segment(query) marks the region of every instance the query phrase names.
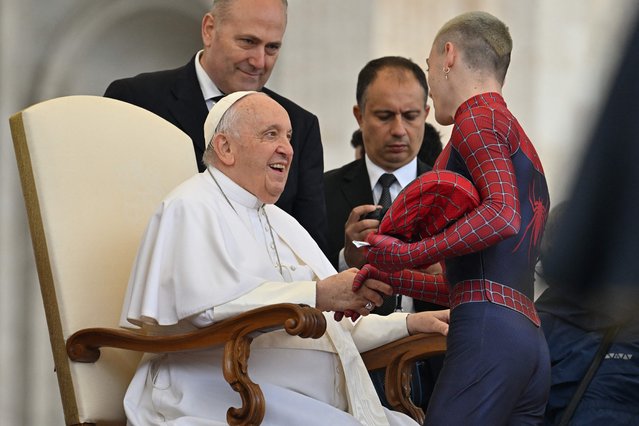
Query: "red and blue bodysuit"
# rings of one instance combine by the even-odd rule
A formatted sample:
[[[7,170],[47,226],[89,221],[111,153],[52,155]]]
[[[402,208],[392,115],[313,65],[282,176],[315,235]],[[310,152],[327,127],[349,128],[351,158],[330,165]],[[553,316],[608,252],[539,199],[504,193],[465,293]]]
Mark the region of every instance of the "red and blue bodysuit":
[[[392,218],[382,222],[379,234],[369,235],[368,263],[356,277],[356,285],[368,277],[389,282],[398,293],[451,306],[452,311],[446,358],[427,412],[427,424],[486,424],[541,424],[549,385],[550,368],[546,345],[533,302],[534,269],[549,207],[549,194],[543,170],[537,152],[499,93],[483,93],[468,100],[457,109],[450,141],[435,163],[434,170],[449,170],[471,181],[480,196],[478,205],[436,233],[418,232],[413,235],[394,231]],[[423,272],[426,266],[444,261],[444,275],[430,275]],[[419,185],[413,185],[412,191],[420,191]]]

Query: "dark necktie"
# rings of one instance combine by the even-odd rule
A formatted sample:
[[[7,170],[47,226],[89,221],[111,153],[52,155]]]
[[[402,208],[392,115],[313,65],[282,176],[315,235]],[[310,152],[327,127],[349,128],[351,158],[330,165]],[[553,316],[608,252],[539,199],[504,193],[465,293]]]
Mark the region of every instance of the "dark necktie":
[[[392,202],[390,192],[390,188],[392,184],[396,181],[395,175],[388,173],[384,173],[379,179],[378,181],[382,187],[382,192],[378,204],[382,206],[382,211],[385,212],[390,206]]]
[[[395,175],[388,173],[384,173],[379,179],[378,181],[382,187],[381,195],[378,204],[382,206],[382,211],[380,217],[381,219],[390,206],[392,202],[390,192],[390,187],[396,180]],[[372,311],[379,315],[387,315],[395,311],[396,307],[401,303],[401,295],[395,296],[385,296],[382,306],[376,308]]]

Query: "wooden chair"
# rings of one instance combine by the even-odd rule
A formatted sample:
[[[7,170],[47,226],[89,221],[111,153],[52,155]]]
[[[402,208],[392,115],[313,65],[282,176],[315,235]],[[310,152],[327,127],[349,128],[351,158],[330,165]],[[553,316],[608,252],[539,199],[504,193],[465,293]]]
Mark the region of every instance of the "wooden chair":
[[[176,127],[148,111],[116,100],[92,96],[70,96],[39,103],[13,115],[10,124],[28,217],[66,425],[122,425],[126,423],[122,402],[125,391],[143,353],[178,351],[225,345],[224,374],[231,387],[241,394],[242,407],[229,407],[227,418],[229,424],[259,424],[264,416],[265,402],[259,386],[251,381],[247,373],[250,343],[255,332],[283,328],[291,334],[307,338],[317,338],[324,334],[326,323],[322,313],[312,307],[289,304],[267,306],[193,332],[164,337],[151,336],[118,328],[119,317],[131,267],[146,224],[159,203],[170,190],[197,172],[190,138]],[[395,407],[420,421],[424,414],[406,398],[410,391],[410,365],[416,358],[442,353],[445,349],[445,337],[421,335],[411,337],[362,354],[369,369],[388,367],[386,379],[388,399]]]

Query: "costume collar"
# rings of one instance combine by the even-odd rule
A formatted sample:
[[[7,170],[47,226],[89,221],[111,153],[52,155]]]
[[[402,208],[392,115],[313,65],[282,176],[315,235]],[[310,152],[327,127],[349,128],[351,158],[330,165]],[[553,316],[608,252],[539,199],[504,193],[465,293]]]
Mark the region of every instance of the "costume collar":
[[[480,94],[476,95],[470,98],[466,101],[461,104],[456,113],[455,117],[475,107],[479,106],[483,106],[494,107],[500,105],[506,106],[505,100],[503,99],[502,95],[496,92],[487,92]]]

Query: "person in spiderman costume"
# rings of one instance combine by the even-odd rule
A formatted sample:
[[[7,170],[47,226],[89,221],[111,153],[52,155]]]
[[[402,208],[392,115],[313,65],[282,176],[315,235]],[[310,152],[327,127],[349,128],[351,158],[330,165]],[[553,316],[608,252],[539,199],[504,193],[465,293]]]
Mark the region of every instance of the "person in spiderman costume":
[[[550,203],[544,172],[536,151],[517,120],[508,109],[501,93],[512,50],[512,41],[507,26],[494,16],[483,12],[470,12],[454,18],[443,26],[437,34],[427,61],[428,82],[437,120],[442,125],[453,125],[451,139],[435,163],[433,173],[449,171],[468,179],[477,190],[479,203],[455,220],[434,221],[433,216],[441,209],[428,206],[441,183],[437,177],[415,182],[384,217],[378,232],[368,235],[367,264],[358,272],[353,289],[366,278],[375,278],[391,284],[397,293],[448,305],[451,311],[446,357],[426,414],[426,425],[541,425],[550,385],[550,366],[547,346],[533,302],[534,267],[539,255],[539,247]],[[444,260],[444,274],[432,275],[423,272],[428,266]]]

